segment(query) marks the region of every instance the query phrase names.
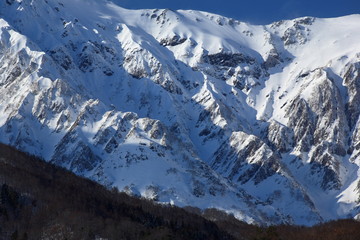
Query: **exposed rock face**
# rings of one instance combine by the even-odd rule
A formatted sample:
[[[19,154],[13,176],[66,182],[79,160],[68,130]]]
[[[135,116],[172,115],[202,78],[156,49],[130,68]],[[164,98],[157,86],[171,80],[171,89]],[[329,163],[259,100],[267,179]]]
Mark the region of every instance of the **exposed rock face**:
[[[228,171],[228,175],[226,176],[236,182],[243,184],[253,179],[255,185],[260,183],[263,180],[275,174],[280,167],[276,162],[279,160],[274,154],[271,149],[258,138],[254,136],[248,136],[247,134],[240,132],[234,132],[228,142],[223,143],[221,147],[217,150],[213,164],[212,163],[214,169],[220,169],[223,171]],[[229,144],[231,148],[229,150]]]
[[[337,19],[302,18],[279,22],[266,26],[255,26],[209,13],[192,11],[148,10],[127,10],[105,1],[86,1],[54,0],[41,1],[17,0],[0,2],[0,141],[41,157],[108,186],[114,186],[127,193],[181,206],[214,207],[233,213],[238,219],[265,224],[289,223],[310,224],[341,217],[358,216],[359,210],[360,120],[360,77],[359,16],[350,16]]]
[[[308,27],[309,25],[310,27],[315,20],[315,19],[310,17],[306,17],[306,18],[299,19],[294,21],[290,27],[286,29],[282,37],[281,38],[284,42],[285,46],[293,45],[294,44],[298,44],[302,45],[306,43],[308,40],[310,30],[311,31]]]
[[[188,39],[184,38],[183,38],[177,35],[173,35],[172,37],[165,38],[160,40],[160,44],[164,46],[175,46],[183,43]]]
[[[359,75],[360,63],[358,62],[354,63],[352,63],[347,65],[345,69],[345,72],[343,77],[344,81],[344,84],[347,88],[349,97],[349,101],[346,105],[346,116],[349,116],[349,120],[348,118],[350,128],[354,127],[359,117],[360,113],[360,111],[358,107],[357,107],[360,102],[360,95],[359,91],[360,83],[360,73]]]
[[[318,69],[310,73],[305,78],[301,78],[305,83],[303,84],[304,88],[287,109],[287,115],[289,119],[288,125],[294,130],[294,150],[300,153],[308,152],[307,156],[299,156],[305,161],[309,161],[312,165],[310,175],[319,174],[321,181],[321,187],[323,190],[330,189],[341,189],[340,171],[341,159],[346,155],[347,139],[349,134],[346,118],[343,100],[340,94],[339,90],[323,69]],[[306,92],[311,94],[306,96]]]
[[[267,140],[268,140],[268,145],[271,147],[276,151],[283,153],[289,152],[294,146],[294,133],[293,129],[283,125],[277,121],[271,120],[268,127],[265,131]]]

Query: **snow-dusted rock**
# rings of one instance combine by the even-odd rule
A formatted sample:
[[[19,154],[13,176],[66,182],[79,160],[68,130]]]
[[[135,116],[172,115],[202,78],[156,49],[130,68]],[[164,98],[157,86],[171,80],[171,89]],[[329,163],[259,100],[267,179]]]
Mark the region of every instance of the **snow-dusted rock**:
[[[326,220],[359,215],[360,149],[359,73],[360,49],[358,42],[360,17],[355,15],[334,19],[317,19],[309,17],[277,22],[266,26],[255,26],[217,15],[199,11],[143,10],[126,10],[106,0],[43,0],[7,0],[0,3],[0,141],[9,144],[109,186],[114,186],[127,193],[182,206],[190,205],[202,208],[215,207],[230,213],[245,221],[266,224],[282,223],[313,224]]]

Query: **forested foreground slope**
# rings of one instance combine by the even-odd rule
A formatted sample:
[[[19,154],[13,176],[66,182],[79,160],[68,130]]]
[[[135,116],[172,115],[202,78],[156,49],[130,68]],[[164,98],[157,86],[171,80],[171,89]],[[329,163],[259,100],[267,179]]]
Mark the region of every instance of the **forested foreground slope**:
[[[360,223],[353,220],[342,220],[324,224],[310,228],[295,226],[260,227],[242,222],[229,215],[214,209],[208,209],[204,211],[189,207],[185,210],[174,206],[158,204],[148,200],[132,197],[114,190],[109,190],[101,185],[87,179],[79,177],[68,171],[53,165],[4,145],[0,145],[0,239],[95,239],[99,238],[114,239],[234,239],[360,239]]]
[[[110,191],[95,182],[79,177],[72,173],[6,146],[0,145],[0,184],[1,188],[0,221],[0,239],[94,239],[98,237],[114,239],[232,239],[213,223],[197,215],[188,213],[180,208],[156,204],[148,200],[135,198],[116,191]]]

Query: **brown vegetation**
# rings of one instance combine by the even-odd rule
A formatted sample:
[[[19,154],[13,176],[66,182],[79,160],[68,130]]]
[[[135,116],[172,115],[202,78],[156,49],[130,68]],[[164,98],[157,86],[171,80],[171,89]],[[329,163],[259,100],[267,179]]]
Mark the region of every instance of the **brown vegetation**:
[[[247,240],[360,240],[360,222],[350,219],[337,220],[324,223],[310,227],[300,226],[285,225],[262,227],[252,225],[239,221],[232,216],[224,214],[218,210],[212,209],[211,211],[207,210],[203,213],[203,216],[208,219],[213,220],[217,224],[219,228],[224,230],[236,239]]]

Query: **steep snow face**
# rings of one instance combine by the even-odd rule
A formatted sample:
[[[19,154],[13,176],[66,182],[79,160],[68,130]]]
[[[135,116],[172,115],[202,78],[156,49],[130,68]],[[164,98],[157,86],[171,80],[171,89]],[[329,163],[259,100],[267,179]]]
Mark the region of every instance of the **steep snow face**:
[[[265,26],[255,26],[217,15],[198,11],[144,10],[126,10],[108,1],[62,0],[9,0],[0,2],[0,141],[9,144],[109,186],[114,186],[128,193],[181,206],[189,205],[204,208],[215,207],[234,214],[237,218],[253,223],[269,224],[290,223],[310,225],[326,220],[355,216],[359,214],[360,156],[360,112],[357,107],[360,102],[360,45],[356,42],[360,35],[360,16],[356,15],[333,19],[317,19],[308,17],[278,22]]]

